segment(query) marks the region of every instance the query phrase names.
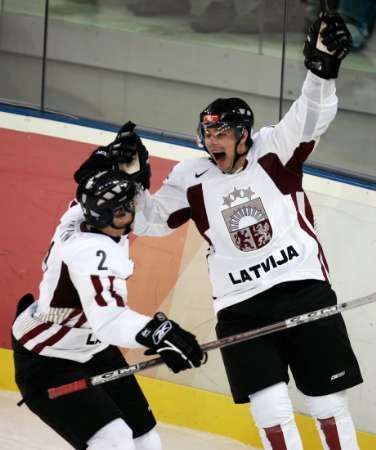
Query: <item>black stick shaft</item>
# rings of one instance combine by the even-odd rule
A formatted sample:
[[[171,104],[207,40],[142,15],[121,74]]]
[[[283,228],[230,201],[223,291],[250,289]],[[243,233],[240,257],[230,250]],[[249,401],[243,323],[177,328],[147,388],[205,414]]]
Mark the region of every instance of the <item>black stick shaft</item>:
[[[202,350],[206,352],[216,349],[225,347],[280,331],[328,317],[352,309],[369,304],[376,301],[376,292],[367,296],[355,300],[316,310],[300,315],[266,326],[206,343],[201,346]],[[94,386],[112,381],[163,364],[162,358],[155,358],[150,360],[141,362],[126,368],[121,368],[92,377],[78,380],[64,385],[48,389],[49,398],[52,399],[75,392]]]

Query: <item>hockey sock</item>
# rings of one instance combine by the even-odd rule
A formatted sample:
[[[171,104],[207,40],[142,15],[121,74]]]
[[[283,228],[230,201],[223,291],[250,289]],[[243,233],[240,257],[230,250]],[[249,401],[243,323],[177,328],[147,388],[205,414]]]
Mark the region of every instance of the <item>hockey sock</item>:
[[[279,383],[250,395],[251,407],[251,411],[255,422],[259,430],[264,449],[269,450],[302,450],[303,448],[299,433],[295,423],[292,406],[289,396],[286,383]]]
[[[315,397],[305,396],[308,409],[311,415],[315,418],[316,424],[324,450],[359,450],[356,435],[356,431],[350,414],[348,410],[346,396],[346,390],[328,395]]]

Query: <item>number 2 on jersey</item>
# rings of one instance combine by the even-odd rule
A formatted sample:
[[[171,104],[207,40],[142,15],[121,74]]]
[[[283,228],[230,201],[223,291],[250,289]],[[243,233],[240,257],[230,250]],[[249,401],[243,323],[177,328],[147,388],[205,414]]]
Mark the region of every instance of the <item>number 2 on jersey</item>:
[[[105,266],[104,263],[106,259],[106,252],[102,250],[98,250],[96,254],[97,256],[101,258],[98,265],[98,270],[106,270],[109,268]]]

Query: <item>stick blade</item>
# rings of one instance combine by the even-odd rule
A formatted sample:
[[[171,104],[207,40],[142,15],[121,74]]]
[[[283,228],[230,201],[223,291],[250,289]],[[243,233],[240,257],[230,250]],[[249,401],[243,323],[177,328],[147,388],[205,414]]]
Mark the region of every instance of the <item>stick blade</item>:
[[[81,379],[76,381],[62,385],[57,387],[53,387],[48,389],[48,393],[49,399],[55,399],[59,397],[83,390],[89,387],[89,385],[85,379]]]

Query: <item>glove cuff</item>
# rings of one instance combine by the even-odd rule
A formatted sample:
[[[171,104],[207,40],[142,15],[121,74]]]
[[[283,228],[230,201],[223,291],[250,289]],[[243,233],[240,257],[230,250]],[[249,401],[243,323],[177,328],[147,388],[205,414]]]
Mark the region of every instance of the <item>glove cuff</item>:
[[[138,332],[135,337],[135,340],[139,343],[149,348],[154,348],[159,345],[166,335],[170,332],[173,327],[172,322],[166,317],[164,313],[159,312],[154,315],[152,320],[147,323],[145,327]]]
[[[317,55],[314,54],[308,58],[305,58],[304,63],[307,69],[319,77],[325,79],[337,79],[341,61],[332,57],[321,52],[317,51]]]

